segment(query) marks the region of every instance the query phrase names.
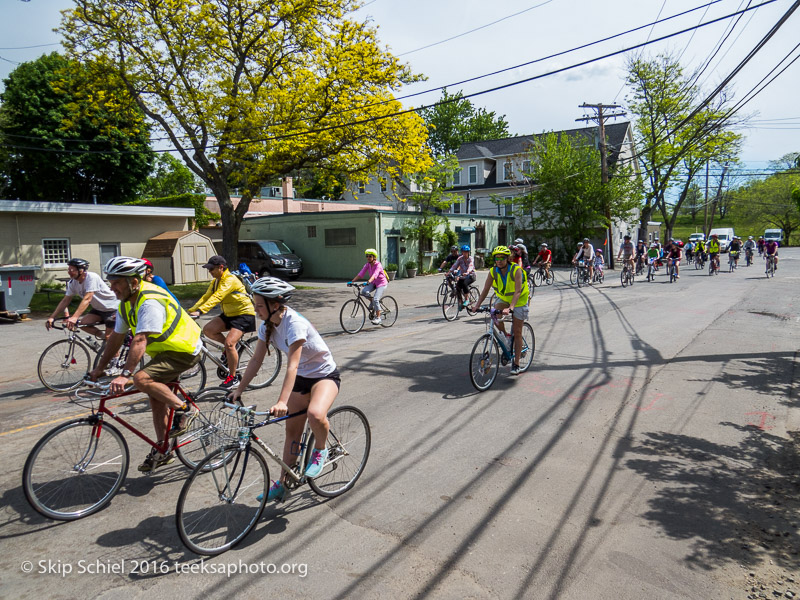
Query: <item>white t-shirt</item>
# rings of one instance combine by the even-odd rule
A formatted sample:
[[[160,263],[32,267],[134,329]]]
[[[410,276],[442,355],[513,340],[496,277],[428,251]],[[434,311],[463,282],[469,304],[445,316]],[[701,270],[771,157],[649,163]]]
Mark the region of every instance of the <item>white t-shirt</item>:
[[[154,334],[162,332],[166,321],[166,308],[156,300],[150,299],[144,301],[139,308],[137,315],[137,333]],[[126,334],[130,329],[120,312],[120,308],[118,308],[115,324],[115,333]],[[202,351],[203,342],[199,339],[192,353],[193,357]]]
[[[336,366],[329,349],[313,325],[303,316],[288,306],[280,324],[272,332],[271,341],[279,350],[287,354],[290,346],[301,339],[305,341],[302,347],[300,361],[298,367],[298,376],[310,378],[322,378],[334,371]],[[266,343],[266,324],[262,323],[258,332],[258,338]]]
[[[76,279],[70,279],[66,287],[66,295],[83,297],[87,292],[93,292],[93,296],[90,303],[91,307],[97,310],[106,312],[117,310],[119,301],[109,287],[102,279],[99,275],[93,272],[86,271],[83,283],[78,282]]]
[[[588,261],[592,261],[594,257],[595,253],[593,246],[589,243],[588,247],[581,246],[576,256],[580,257],[582,252],[584,260]]]

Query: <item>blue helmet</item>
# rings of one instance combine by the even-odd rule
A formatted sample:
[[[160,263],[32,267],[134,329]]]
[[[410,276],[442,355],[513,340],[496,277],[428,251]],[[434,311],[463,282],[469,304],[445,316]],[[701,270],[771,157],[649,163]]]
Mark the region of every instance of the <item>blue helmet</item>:
[[[461,247],[461,251],[465,251],[469,252],[471,249],[469,245],[462,245]]]

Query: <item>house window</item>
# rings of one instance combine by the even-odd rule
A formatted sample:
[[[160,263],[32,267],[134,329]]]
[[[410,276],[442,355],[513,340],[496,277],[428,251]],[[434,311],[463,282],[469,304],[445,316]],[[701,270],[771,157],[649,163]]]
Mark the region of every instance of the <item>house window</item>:
[[[387,182],[385,178],[380,178],[379,180],[380,184],[380,188],[381,192],[386,192],[387,190]]]
[[[485,235],[485,226],[482,224],[476,227],[476,231],[475,244],[476,248],[486,248]]]
[[[508,181],[512,179],[513,173],[512,164],[510,161],[506,161],[504,164],[503,176],[505,181]]]
[[[457,169],[453,174],[453,185],[460,185],[461,183],[461,169]]]
[[[325,245],[329,247],[344,246],[356,246],[356,228],[337,228],[335,229],[325,229]]]
[[[360,193],[362,194],[366,192],[366,187],[365,183],[361,182],[359,182],[358,185],[358,193]]]
[[[461,202],[454,202],[452,206],[452,213],[455,214],[461,214],[461,210],[462,210],[461,206]]]
[[[470,198],[469,201],[468,210],[468,214],[477,214],[478,210],[477,211],[478,203],[477,198]]]
[[[315,238],[317,237],[316,226],[307,226],[307,237],[310,238]]]
[[[527,161],[523,161],[522,166],[522,174],[526,176],[530,174],[530,169],[531,165],[530,161],[525,160]]]
[[[504,246],[507,245],[507,225],[500,225],[498,228],[498,245]]]
[[[509,217],[513,216],[513,202],[510,202],[504,205],[504,216]]]
[[[420,244],[422,247],[422,251],[425,252],[432,252],[433,250],[432,239],[427,237],[420,240]]]
[[[469,169],[469,183],[477,183],[477,167],[475,166],[470,166]]]
[[[43,263],[45,267],[63,267],[70,259],[70,244],[68,239],[42,239],[43,259]]]

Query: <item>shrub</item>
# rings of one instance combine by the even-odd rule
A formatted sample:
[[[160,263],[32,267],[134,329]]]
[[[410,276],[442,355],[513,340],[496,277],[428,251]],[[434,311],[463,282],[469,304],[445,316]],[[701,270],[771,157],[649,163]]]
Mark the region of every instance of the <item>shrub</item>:
[[[416,262],[412,260],[413,261],[408,261],[405,266],[406,266],[406,269],[415,269],[417,268],[417,264]]]
[[[398,269],[398,265],[394,263],[388,263],[386,266],[387,273],[392,271],[396,272]]]

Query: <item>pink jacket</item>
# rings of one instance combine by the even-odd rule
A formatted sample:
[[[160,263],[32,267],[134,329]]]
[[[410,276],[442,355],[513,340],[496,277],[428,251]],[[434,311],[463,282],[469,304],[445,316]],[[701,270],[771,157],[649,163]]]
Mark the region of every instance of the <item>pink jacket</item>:
[[[383,287],[389,285],[382,266],[380,262],[376,260],[372,263],[367,263],[357,275],[358,278],[366,276],[367,279],[371,279],[375,276],[373,283],[378,287]]]

